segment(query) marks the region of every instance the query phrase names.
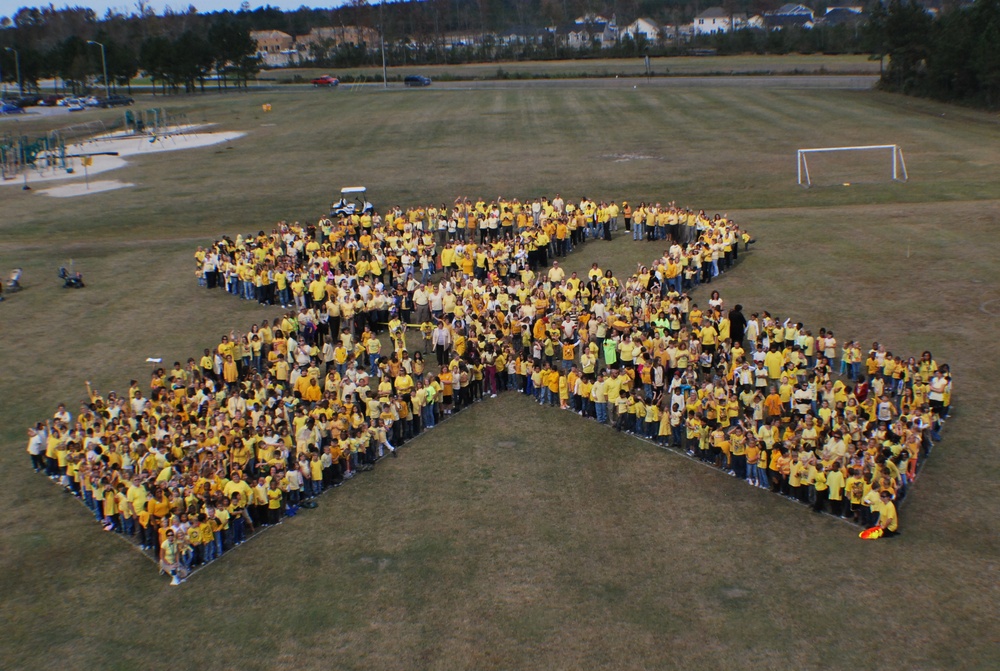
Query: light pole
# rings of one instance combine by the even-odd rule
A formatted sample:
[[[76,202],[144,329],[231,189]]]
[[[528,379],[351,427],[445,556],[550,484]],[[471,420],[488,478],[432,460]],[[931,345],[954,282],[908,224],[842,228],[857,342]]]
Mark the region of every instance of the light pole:
[[[101,48],[102,60],[102,64],[106,96],[106,99],[110,98],[109,80],[107,74],[106,60],[105,45],[101,43],[92,40],[88,40],[87,44],[96,45]]]
[[[15,63],[18,83],[19,95],[23,96],[24,94],[20,68],[19,61],[19,52],[15,49],[11,47],[6,47],[5,50],[13,53],[15,57]]]
[[[383,11],[385,2],[382,0],[380,4],[379,20],[380,24],[379,26],[381,49],[382,64],[383,84],[384,88],[388,88],[387,81],[387,74],[386,57],[384,35],[384,15]]]

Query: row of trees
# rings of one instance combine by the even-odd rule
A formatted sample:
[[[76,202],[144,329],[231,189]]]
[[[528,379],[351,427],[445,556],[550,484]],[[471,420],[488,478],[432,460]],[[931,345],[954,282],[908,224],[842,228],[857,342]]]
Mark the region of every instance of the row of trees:
[[[869,28],[875,55],[888,57],[888,64],[881,79],[882,88],[917,95],[924,95],[947,101],[956,101],[985,106],[994,109],[1000,107],[1000,0],[977,0],[973,5],[943,13],[935,19],[913,0],[890,0],[886,6],[878,5],[873,10]]]
[[[570,50],[550,33],[522,44],[499,43],[493,36],[513,28],[552,26],[588,14],[615,15],[620,26],[641,15],[672,24],[689,19],[700,10],[697,0],[415,0],[369,4],[369,0],[351,0],[339,9],[300,9],[287,12],[268,6],[252,10],[246,2],[240,11],[200,14],[193,8],[156,15],[142,0],[130,14],[110,10],[101,18],[88,8],[25,8],[0,21],[0,78],[16,83],[18,74],[30,89],[42,78],[59,78],[75,93],[102,79],[101,49],[91,41],[104,44],[109,82],[113,87],[126,86],[137,73],[146,73],[163,92],[202,89],[208,77],[219,74],[218,86],[245,83],[259,68],[250,30],[275,29],[301,36],[316,26],[358,26],[383,31],[392,63],[454,63],[476,61],[677,54],[676,47],[623,39],[613,49],[590,48]],[[1000,107],[1000,0],[949,3],[935,18],[917,0],[873,0],[867,25],[842,25],[775,31],[745,30],[696,38],[695,46],[711,46],[721,53],[864,52],[888,59],[881,86],[892,90]],[[377,60],[378,45],[341,45],[315,52],[315,64],[342,67],[372,64]],[[728,12],[761,12],[781,4],[781,0],[718,0]],[[457,31],[480,36],[467,45],[444,49],[443,35]]]
[[[0,30],[0,76],[4,82],[16,83],[19,75],[27,90],[37,90],[37,81],[47,78],[59,79],[66,90],[80,94],[99,82],[102,87],[105,62],[110,88],[129,87],[133,78],[144,72],[162,92],[192,91],[210,76],[218,75],[218,86],[245,86],[249,78],[259,70],[255,43],[250,39],[248,22],[232,14],[198,15],[192,7],[188,13],[157,16],[145,10],[133,15],[109,14],[99,21],[92,10],[83,8],[56,10],[50,6],[42,10],[22,10],[15,16],[16,22]]]

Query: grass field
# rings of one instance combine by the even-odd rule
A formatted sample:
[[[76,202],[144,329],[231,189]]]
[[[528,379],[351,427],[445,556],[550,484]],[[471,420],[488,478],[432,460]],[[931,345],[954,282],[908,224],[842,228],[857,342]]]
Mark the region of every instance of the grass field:
[[[679,56],[651,58],[650,73],[655,76],[677,76],[791,74],[880,74],[880,65],[863,54],[842,55],[803,54],[753,55],[698,57]],[[647,74],[643,57],[628,59],[606,59],[531,61],[511,61],[450,65],[388,65],[387,74],[390,81],[400,81],[409,74],[419,73],[440,80],[510,79],[595,77],[643,77]],[[375,59],[369,67],[337,68],[286,68],[262,70],[257,77],[257,83],[262,85],[299,83],[332,72],[344,81],[382,81],[381,62]],[[140,77],[133,80],[133,86],[150,86],[149,78]]]
[[[9,498],[0,526],[0,665],[5,669],[91,668],[346,669],[838,668],[991,669],[1000,661],[996,437],[996,331],[1000,305],[998,221],[1000,128],[994,116],[872,92],[712,89],[594,89],[347,91],[193,97],[168,100],[171,109],[250,135],[228,146],[146,157],[111,177],[134,182],[132,189],[60,201],[0,186],[0,268],[24,266],[27,289],[3,303],[0,375],[0,488]],[[717,287],[728,301],[775,312],[911,355],[928,348],[955,373],[955,415],[902,510],[902,537],[887,542],[860,542],[855,528],[758,491],[683,458],[512,395],[478,405],[405,448],[400,457],[322,498],[320,507],[238,549],[173,590],[138,553],[99,529],[84,508],[28,468],[23,430],[63,401],[75,409],[87,378],[103,390],[149,379],[145,357],[184,358],[272,312],[197,288],[193,273],[193,248],[226,233],[257,231],[280,219],[315,220],[342,185],[365,184],[377,206],[450,201],[459,195],[551,196],[676,201],[738,217],[760,242]],[[854,181],[851,165],[829,165],[822,186],[806,191],[795,185],[795,148],[889,142],[903,146],[911,179],[905,184]],[[566,264],[580,270],[596,260],[620,274],[653,257],[655,247],[622,239],[589,245]],[[84,291],[60,290],[54,270],[72,259],[88,281]]]
[[[651,58],[650,73],[655,76],[683,76],[732,74],[879,74],[879,62],[870,60],[866,55],[812,55],[791,54],[697,57],[665,57]],[[419,73],[437,79],[553,78],[586,77],[643,77],[647,74],[643,57],[631,59],[603,59],[505,62],[452,65],[395,65],[386,69],[389,79],[397,82],[409,74]],[[293,81],[296,75],[307,81],[330,70],[321,68],[291,68],[265,71],[259,75],[259,80],[286,83]],[[379,63],[370,67],[333,70],[337,76],[346,80],[381,81],[382,73]]]

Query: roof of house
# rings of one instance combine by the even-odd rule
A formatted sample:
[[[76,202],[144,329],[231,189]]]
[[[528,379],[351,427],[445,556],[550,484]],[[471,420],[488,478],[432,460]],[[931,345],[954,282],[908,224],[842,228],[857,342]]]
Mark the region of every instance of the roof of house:
[[[803,15],[765,15],[763,18],[766,26],[770,28],[780,28],[800,26],[800,27],[813,26],[813,21],[812,17]]]
[[[696,16],[695,19],[721,19],[728,18],[729,14],[721,7],[715,6],[717,7],[711,7],[706,9]]]
[[[774,15],[796,15],[813,16],[813,11],[809,8],[800,4],[792,3],[788,3],[783,5],[772,13]]]
[[[529,25],[515,25],[501,32],[500,35],[506,37],[528,37],[542,35],[548,32],[547,30]]]
[[[292,39],[292,36],[284,32],[276,30],[262,30],[258,31],[250,31],[251,38],[256,39]]]
[[[830,25],[840,25],[847,24],[849,25],[866,20],[866,15],[851,8],[842,7],[840,8],[832,8],[822,17],[817,22],[817,24]]]

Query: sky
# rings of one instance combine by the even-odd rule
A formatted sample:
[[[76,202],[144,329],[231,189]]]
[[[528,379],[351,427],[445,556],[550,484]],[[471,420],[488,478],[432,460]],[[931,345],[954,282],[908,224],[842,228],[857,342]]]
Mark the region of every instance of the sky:
[[[103,16],[110,6],[129,13],[135,11],[135,0],[0,0],[0,17],[14,15],[21,7],[35,7],[46,6],[51,2],[56,8],[84,6],[94,9],[98,16]],[[167,5],[177,11],[184,11],[191,4],[200,12],[226,10],[237,11],[242,0],[154,0],[148,4],[159,15]],[[319,7],[332,7],[342,5],[344,0],[314,0],[310,2],[301,0],[271,0],[267,2],[260,0],[249,0],[252,8],[268,5],[286,10],[296,9],[303,5]]]

